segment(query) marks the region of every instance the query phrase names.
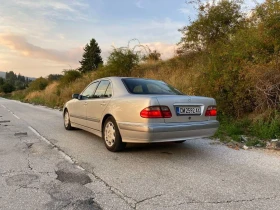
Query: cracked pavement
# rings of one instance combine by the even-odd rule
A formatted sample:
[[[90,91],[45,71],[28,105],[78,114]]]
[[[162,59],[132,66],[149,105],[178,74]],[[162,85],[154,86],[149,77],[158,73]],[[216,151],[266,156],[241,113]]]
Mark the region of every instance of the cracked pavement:
[[[158,144],[130,144],[125,151],[118,153],[112,153],[107,151],[101,138],[81,130],[66,131],[63,126],[62,113],[57,110],[32,105],[0,98],[0,209],[154,209],[279,209],[280,193],[280,156],[276,154],[270,154],[262,150],[233,150],[208,139],[191,140],[181,144],[168,143]]]

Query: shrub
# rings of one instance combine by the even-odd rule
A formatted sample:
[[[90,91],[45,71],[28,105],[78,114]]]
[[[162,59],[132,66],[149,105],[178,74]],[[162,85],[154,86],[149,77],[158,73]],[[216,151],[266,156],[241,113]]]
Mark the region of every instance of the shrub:
[[[60,87],[66,86],[70,84],[70,83],[75,81],[77,79],[81,77],[82,75],[79,71],[70,69],[71,70],[66,70],[64,71],[64,75],[61,77],[60,82]]]
[[[9,83],[4,83],[1,87],[2,90],[5,94],[13,92],[15,90],[15,86]]]
[[[28,91],[34,91],[43,90],[47,87],[48,83],[48,80],[44,78],[41,77],[33,81],[29,84]]]

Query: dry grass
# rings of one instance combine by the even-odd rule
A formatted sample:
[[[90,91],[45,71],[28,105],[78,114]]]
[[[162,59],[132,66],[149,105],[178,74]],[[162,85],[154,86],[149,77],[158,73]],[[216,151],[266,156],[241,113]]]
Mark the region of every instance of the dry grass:
[[[89,83],[95,79],[95,73],[88,73],[90,74],[86,74],[81,78],[80,78],[73,82],[65,86],[60,86],[62,85],[58,82],[53,82],[48,85],[45,90],[41,91],[34,91],[30,92],[26,95],[24,99],[25,101],[37,104],[46,105],[50,107],[62,107],[67,100],[71,99],[73,93],[80,93]]]
[[[186,63],[183,61],[175,58],[168,61],[164,61],[144,63],[137,67],[131,74],[131,76],[136,77],[141,77],[162,80],[172,85],[183,92],[190,95],[195,95],[195,78],[199,76],[199,72],[197,71],[195,66],[186,66]],[[45,90],[41,91],[35,91],[31,92],[26,95],[24,100],[33,103],[45,105],[52,107],[62,107],[67,100],[71,99],[73,93],[79,93],[92,81],[98,78],[98,76],[103,75],[102,70],[99,72],[95,72],[86,74],[82,77],[69,84],[63,86],[58,82],[54,82],[48,85]]]

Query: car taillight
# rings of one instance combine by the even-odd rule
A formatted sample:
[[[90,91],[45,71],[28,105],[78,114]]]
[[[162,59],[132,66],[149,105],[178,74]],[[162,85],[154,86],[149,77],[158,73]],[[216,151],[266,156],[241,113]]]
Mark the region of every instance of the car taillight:
[[[172,114],[170,110],[167,106],[151,106],[149,107],[148,107],[144,109],[140,112],[140,116],[143,118],[171,118],[172,116]]]
[[[217,111],[216,106],[208,106],[208,107],[206,111],[205,116],[217,116]]]

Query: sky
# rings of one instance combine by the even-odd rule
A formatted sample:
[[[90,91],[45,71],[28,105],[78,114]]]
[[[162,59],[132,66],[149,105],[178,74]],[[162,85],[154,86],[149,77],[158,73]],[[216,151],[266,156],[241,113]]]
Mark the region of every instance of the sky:
[[[127,46],[130,40],[137,39],[141,44],[146,45],[152,50],[158,50],[162,55],[162,59],[166,59],[174,56],[177,45],[182,35],[177,31],[184,26],[189,24],[189,19],[194,20],[196,12],[192,5],[186,4],[186,0],[0,0],[0,71],[13,71],[22,75],[35,77],[46,76],[50,74],[61,74],[63,70],[79,68],[79,60],[81,60],[84,46],[93,38],[98,42],[102,52],[102,56],[105,61],[108,56],[114,47],[122,47]],[[246,0],[247,7],[253,7],[255,0]],[[138,41],[131,41],[130,46],[138,45]]]

